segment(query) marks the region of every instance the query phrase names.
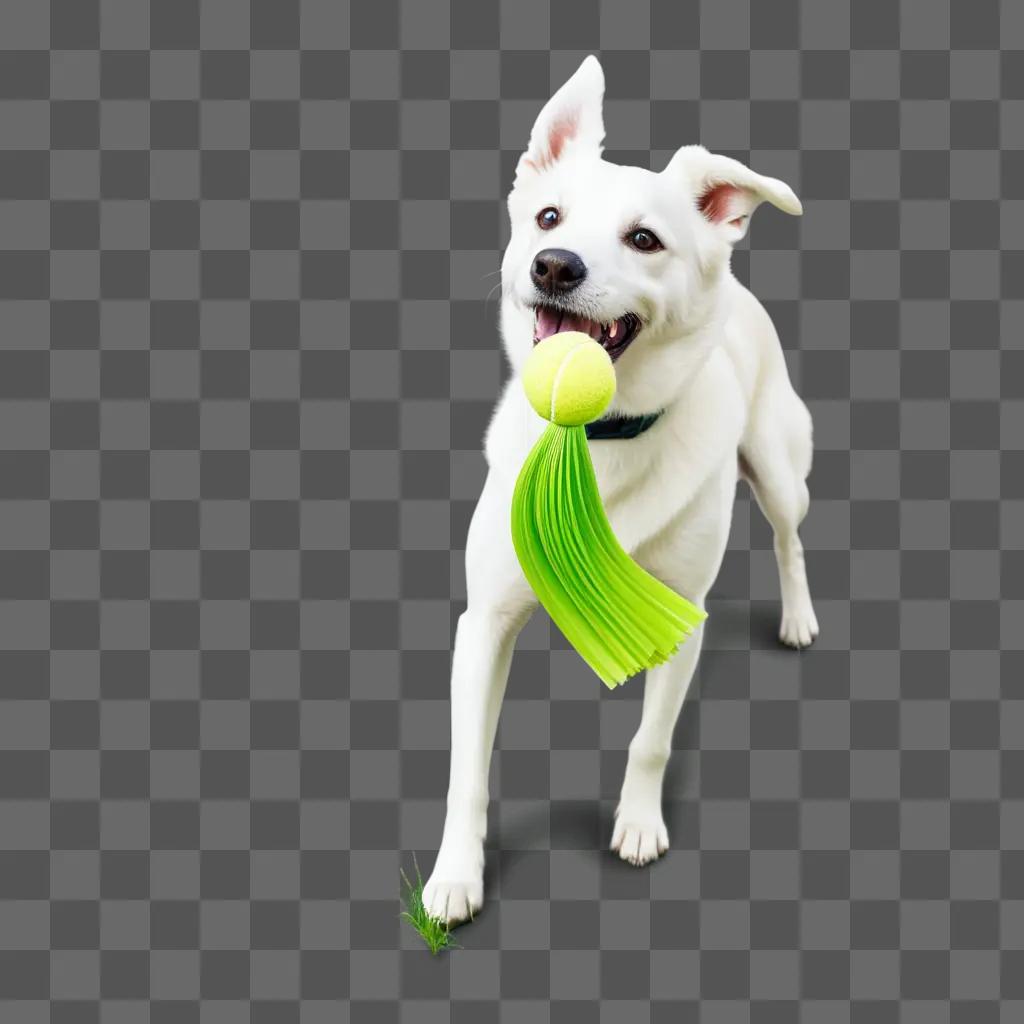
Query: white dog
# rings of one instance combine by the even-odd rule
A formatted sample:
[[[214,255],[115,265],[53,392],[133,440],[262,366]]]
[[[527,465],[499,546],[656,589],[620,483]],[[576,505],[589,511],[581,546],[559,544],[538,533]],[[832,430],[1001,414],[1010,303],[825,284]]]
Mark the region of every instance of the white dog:
[[[584,330],[602,343],[615,360],[617,387],[605,436],[589,444],[609,521],[624,548],[646,569],[702,608],[726,550],[737,479],[746,477],[774,531],[782,598],[781,641],[797,648],[809,645],[818,633],[797,531],[810,501],[805,481],[812,459],[811,418],[792,387],[777,334],[764,308],[730,273],[731,246],[745,234],[751,213],[764,200],[793,215],[802,206],[788,185],[697,146],[681,147],[661,174],[602,160],[604,73],[591,55],[539,113],[508,199],[512,233],[502,264],[501,330],[513,373],[495,409],[485,440],[488,475],[468,532],[466,560],[468,606],[458,621],[451,679],[451,764],[444,837],[423,898],[430,914],[454,924],[481,908],[489,764],[515,640],[537,603],[515,557],[510,532],[510,499],[521,464],[546,425],[526,402],[519,373],[535,341],[563,329]],[[661,809],[662,784],[674,729],[700,652],[703,630],[697,630],[670,661],[647,673],[641,723],[631,743],[610,848],[637,866],[655,859],[669,847]]]

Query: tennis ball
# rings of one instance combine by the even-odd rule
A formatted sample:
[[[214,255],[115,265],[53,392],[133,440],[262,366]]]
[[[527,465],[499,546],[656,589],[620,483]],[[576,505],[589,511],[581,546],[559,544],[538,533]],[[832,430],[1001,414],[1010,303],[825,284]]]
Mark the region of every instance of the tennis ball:
[[[610,403],[615,392],[616,381],[612,361],[604,348],[585,333],[569,331],[549,336],[535,346],[524,367],[523,384],[528,400],[540,416],[563,426],[579,426],[598,419]]]

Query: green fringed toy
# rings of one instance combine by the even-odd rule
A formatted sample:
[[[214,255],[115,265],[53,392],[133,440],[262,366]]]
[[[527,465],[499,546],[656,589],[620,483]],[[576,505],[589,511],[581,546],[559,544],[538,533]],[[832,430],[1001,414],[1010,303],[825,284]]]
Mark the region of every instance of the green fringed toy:
[[[523,381],[527,397],[536,411],[551,423],[525,460],[516,483],[511,508],[511,528],[514,547],[526,577],[544,608],[572,645],[610,689],[638,672],[667,660],[707,614],[641,568],[618,543],[604,512],[583,425],[600,418],[615,393],[615,374],[610,357],[600,344],[580,332],[563,332],[539,341],[524,368]]]

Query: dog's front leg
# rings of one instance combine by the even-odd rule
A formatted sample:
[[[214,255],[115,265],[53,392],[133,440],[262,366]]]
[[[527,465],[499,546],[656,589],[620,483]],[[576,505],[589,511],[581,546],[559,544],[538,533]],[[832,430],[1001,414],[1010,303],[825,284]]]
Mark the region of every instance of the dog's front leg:
[[[673,731],[696,667],[703,636],[703,626],[699,626],[668,662],[648,670],[645,685],[641,723],[630,744],[626,771],[615,818],[611,848],[623,859],[639,866],[655,859],[668,849],[669,839],[662,812],[662,792],[664,775],[671,749]]]
[[[489,765],[516,637],[537,603],[522,574],[510,539],[508,493],[489,475],[469,529],[466,554],[467,606],[457,624],[451,676],[451,756],[446,818],[438,856],[423,894],[425,907],[432,916],[453,923],[467,919],[483,905],[484,842],[487,818]]]

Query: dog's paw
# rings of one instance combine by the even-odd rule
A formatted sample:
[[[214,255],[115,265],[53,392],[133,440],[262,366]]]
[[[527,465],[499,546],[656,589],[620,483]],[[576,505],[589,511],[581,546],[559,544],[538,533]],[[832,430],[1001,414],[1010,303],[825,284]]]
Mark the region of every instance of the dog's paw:
[[[788,646],[798,649],[810,646],[817,637],[819,632],[819,627],[812,606],[805,607],[792,612],[784,610],[779,633],[780,642]]]
[[[642,866],[656,859],[669,848],[668,832],[660,812],[635,813],[624,807],[616,815],[610,849],[618,854],[620,858],[636,866]]]
[[[470,919],[481,909],[483,901],[483,878],[470,881],[458,881],[439,879],[433,874],[424,887],[423,894],[424,906],[430,916],[450,926]]]

